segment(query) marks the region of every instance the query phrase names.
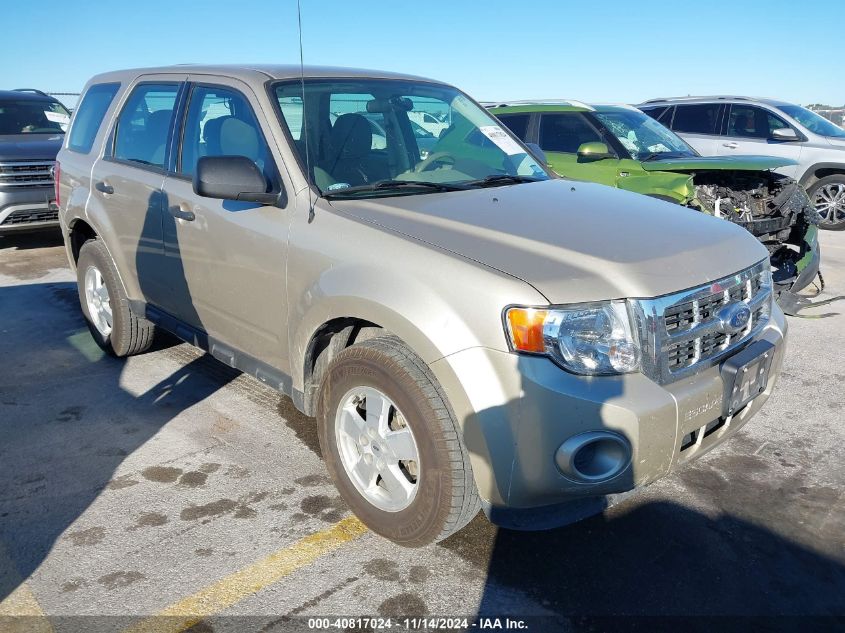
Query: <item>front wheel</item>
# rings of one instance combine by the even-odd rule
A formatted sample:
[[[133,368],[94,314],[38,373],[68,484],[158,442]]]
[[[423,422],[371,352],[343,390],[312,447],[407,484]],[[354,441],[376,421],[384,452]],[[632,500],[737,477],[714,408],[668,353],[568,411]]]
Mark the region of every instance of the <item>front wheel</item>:
[[[807,191],[809,197],[822,219],[820,228],[830,230],[845,230],[845,175],[835,174],[816,181]]]
[[[461,528],[474,517],[480,507],[467,452],[462,443],[458,427],[439,386],[425,363],[395,337],[386,336],[368,340],[344,350],[330,363],[321,385],[317,407],[318,432],[322,452],[329,472],[342,497],[356,515],[373,531],[404,546],[420,546],[443,539]]]

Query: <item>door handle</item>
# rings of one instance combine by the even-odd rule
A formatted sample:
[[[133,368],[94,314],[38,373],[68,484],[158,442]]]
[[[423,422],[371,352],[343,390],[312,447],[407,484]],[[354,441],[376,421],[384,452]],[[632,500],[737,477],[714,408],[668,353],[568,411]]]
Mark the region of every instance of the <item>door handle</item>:
[[[730,142],[726,143],[723,143],[723,146],[727,148],[734,149],[736,149],[738,145],[736,142]]]
[[[169,211],[172,216],[177,219],[188,221],[195,221],[195,214],[188,208],[186,204],[183,203],[177,206],[170,206]]]
[[[114,188],[105,181],[100,181],[95,184],[95,189],[100,192],[109,195],[114,193]]]

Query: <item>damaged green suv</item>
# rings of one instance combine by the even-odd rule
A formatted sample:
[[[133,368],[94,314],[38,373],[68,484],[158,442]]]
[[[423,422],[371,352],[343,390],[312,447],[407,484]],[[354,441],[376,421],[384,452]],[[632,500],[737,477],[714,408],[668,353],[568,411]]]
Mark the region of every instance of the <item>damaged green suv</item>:
[[[817,237],[819,218],[804,190],[796,181],[774,171],[795,162],[789,159],[761,156],[702,157],[679,136],[636,108],[622,105],[593,106],[575,101],[515,103],[488,105],[491,112],[525,142],[538,145],[545,153],[552,169],[562,176],[613,186],[693,208],[744,226],[769,249],[776,291],[798,292],[813,281],[819,270],[820,254]]]

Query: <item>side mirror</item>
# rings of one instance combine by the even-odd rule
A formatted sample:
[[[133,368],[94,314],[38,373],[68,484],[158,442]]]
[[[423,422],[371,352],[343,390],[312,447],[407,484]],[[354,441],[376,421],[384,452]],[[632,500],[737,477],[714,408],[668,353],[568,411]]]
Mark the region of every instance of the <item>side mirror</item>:
[[[267,193],[268,181],[252,160],[244,156],[229,155],[231,156],[207,156],[199,158],[193,179],[193,191],[198,195],[210,198],[251,202],[272,205],[279,203],[281,193]]]
[[[792,128],[786,127],[788,128],[780,128],[776,129],[771,132],[771,140],[788,142],[789,141],[796,141],[801,140],[796,131]]]
[[[605,143],[597,142],[587,142],[578,147],[577,154],[578,158],[583,160],[590,161],[615,158],[615,154],[611,153],[608,147]]]
[[[548,161],[545,153],[538,144],[534,143],[525,143],[526,147],[530,150],[531,155],[539,162],[543,165],[548,165]]]

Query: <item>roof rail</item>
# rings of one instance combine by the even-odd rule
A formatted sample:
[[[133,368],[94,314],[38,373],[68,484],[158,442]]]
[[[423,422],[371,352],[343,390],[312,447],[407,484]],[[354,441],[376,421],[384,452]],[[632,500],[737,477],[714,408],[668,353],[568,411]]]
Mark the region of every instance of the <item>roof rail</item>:
[[[49,95],[45,92],[37,89],[29,88],[16,88],[18,89],[14,89],[14,91],[23,92],[28,92],[38,94],[42,96],[48,97],[51,95]]]
[[[658,98],[650,99],[643,102],[644,103],[673,102],[692,100],[732,100],[745,101],[752,100],[752,98],[743,96],[729,95],[710,95],[698,96],[688,95],[686,96],[678,97]]]
[[[593,107],[581,101],[570,99],[535,99],[531,100],[517,100],[501,102],[482,102],[482,105],[489,108],[525,105],[559,105],[583,108],[587,110],[593,110]]]

